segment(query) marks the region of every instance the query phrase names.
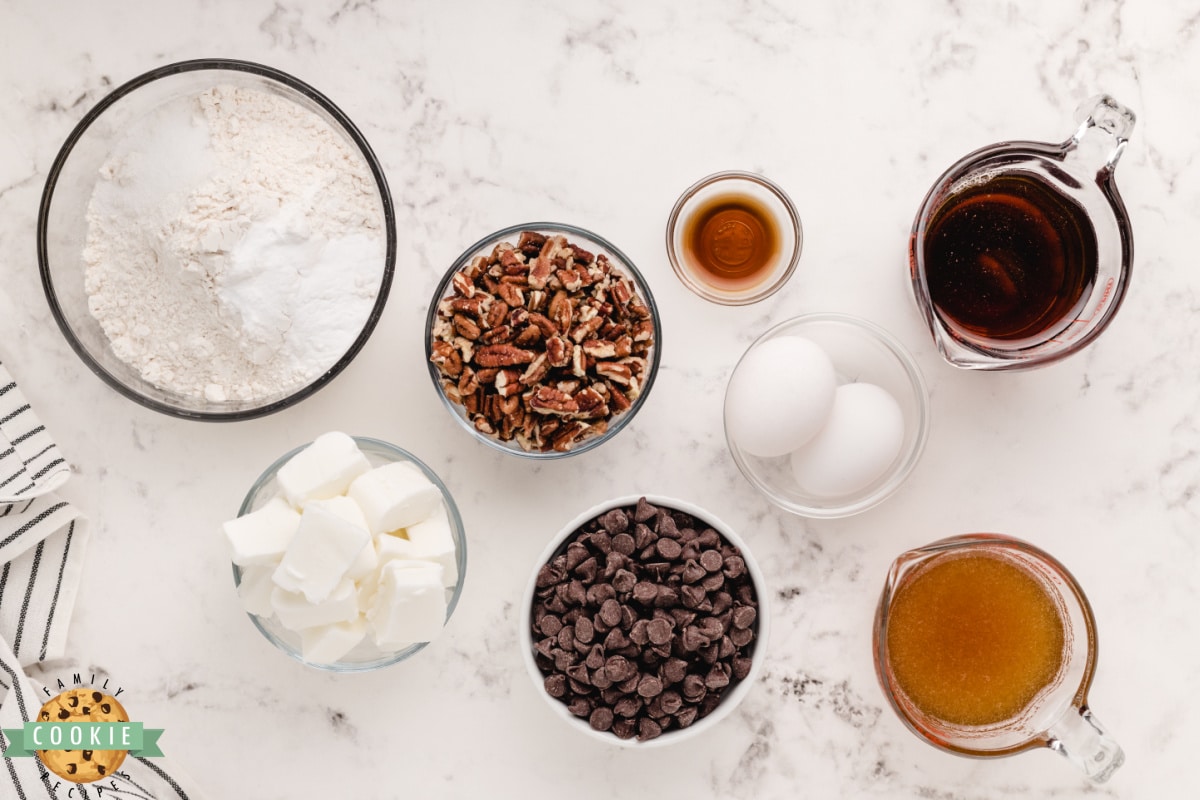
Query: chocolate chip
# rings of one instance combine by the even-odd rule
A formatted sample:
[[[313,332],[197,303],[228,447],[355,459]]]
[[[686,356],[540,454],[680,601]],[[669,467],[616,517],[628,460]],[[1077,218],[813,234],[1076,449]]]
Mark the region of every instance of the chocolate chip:
[[[721,623],[719,619],[712,617],[707,617],[699,621],[698,627],[701,632],[710,642],[717,640],[726,633],[725,628]]]
[[[565,599],[570,605],[582,606],[586,601],[586,589],[581,581],[577,580],[572,580],[567,586],[567,595]]]
[[[725,578],[722,573],[717,572],[711,574],[702,580],[700,585],[708,592],[715,592],[723,588],[725,584]]]
[[[556,636],[563,627],[562,619],[552,614],[547,614],[539,621],[538,625],[539,631],[547,636]]]
[[[581,617],[576,623],[574,627],[576,641],[585,644],[590,644],[594,637],[594,629],[591,620],[586,617]]]
[[[588,673],[587,668],[584,664],[577,664],[568,668],[566,671],[567,676],[572,680],[581,684],[590,685],[590,677]]]
[[[564,650],[559,650],[554,655],[554,663],[557,670],[564,672],[568,668],[578,661],[578,655],[572,651]]]
[[[708,596],[702,586],[690,585],[685,585],[680,588],[681,599],[684,606],[690,609],[694,609],[701,605]]]
[[[713,605],[712,613],[715,615],[721,615],[732,606],[733,600],[731,596],[728,592],[721,591],[713,594],[711,598]]]
[[[696,626],[690,625],[683,629],[682,635],[680,641],[681,647],[685,653],[695,653],[708,642],[707,640]]]
[[[57,716],[61,720],[67,719],[71,716],[70,712],[66,709],[60,709]]]
[[[599,615],[602,620],[609,626],[615,626],[619,624],[621,620],[621,608],[619,603],[614,599],[609,599],[604,601],[600,608]]]
[[[589,718],[589,724],[594,730],[601,731],[607,731],[612,727],[614,720],[614,715],[611,709],[604,707],[597,707],[591,714]]]
[[[643,550],[655,542],[657,537],[650,527],[644,524],[638,524],[634,530],[635,546],[636,550]]]
[[[613,537],[612,542],[613,550],[618,553],[628,556],[634,553],[636,549],[635,540],[633,536],[628,533],[621,533]]]
[[[99,775],[104,776],[107,771],[107,767],[102,764],[97,764],[96,767]]]
[[[661,608],[668,609],[679,605],[680,601],[679,591],[674,588],[669,586],[659,585],[657,588],[657,595],[655,599],[655,605]]]
[[[635,667],[632,676],[618,684],[616,688],[620,690],[622,694],[629,694],[635,692],[637,689],[640,679]]]
[[[670,689],[657,698],[664,713],[668,715],[673,715],[677,713],[683,705],[683,699],[679,693]]]
[[[655,531],[659,537],[679,538],[679,531],[674,519],[666,509],[660,509],[655,526]]]
[[[753,625],[757,617],[757,612],[755,608],[748,606],[739,606],[733,610],[732,621],[733,627],[739,629],[745,629]]]
[[[557,639],[559,647],[566,649],[572,647],[575,639],[574,626],[566,625],[559,632]]]
[[[705,678],[705,685],[708,690],[713,691],[723,688],[729,684],[730,678],[729,667],[722,663],[714,663]]]
[[[103,699],[103,694],[98,691],[92,691],[92,698],[94,703],[100,703]],[[90,754],[91,751],[84,751],[89,754],[89,756],[86,757],[90,759]]]
[[[675,716],[676,723],[680,729],[689,727],[696,720],[698,713],[698,709],[694,706],[688,706],[681,709]]]
[[[613,723],[612,732],[621,739],[632,739],[636,732],[636,723],[632,720],[618,720]]]
[[[618,508],[610,511],[603,515],[600,519],[601,524],[610,535],[614,535],[628,530],[630,523],[629,518],[624,511]]]
[[[724,560],[724,574],[726,578],[735,579],[739,577],[745,573],[746,568],[744,560],[739,556],[734,555],[729,557]]]
[[[73,708],[77,708],[79,703],[79,699],[76,695],[71,695],[68,699],[68,704]]]
[[[660,556],[668,560],[673,560],[678,558],[682,551],[682,547],[678,541],[668,538],[660,538],[656,543],[656,549]]]
[[[633,717],[641,711],[644,702],[638,697],[632,696],[620,699],[614,707],[614,711],[617,715],[628,718]]]
[[[724,561],[719,552],[712,549],[701,552],[699,564],[708,572],[711,573],[721,570],[724,564]]]
[[[637,668],[624,657],[619,655],[615,655],[608,658],[605,664],[605,671],[608,677],[615,682],[622,682],[637,674]]]
[[[744,647],[752,641],[754,634],[752,629],[735,629],[731,630],[729,636],[732,642],[738,647]]]
[[[602,667],[593,670],[590,674],[589,682],[594,687],[602,691],[608,689],[613,685],[613,681],[608,677],[606,672]]]
[[[549,565],[545,565],[539,570],[535,585],[539,588],[543,588],[555,585],[563,580],[563,573]]]
[[[574,573],[580,577],[585,582],[590,584],[595,581],[596,576],[599,569],[598,560],[594,557],[590,557],[581,563],[575,568]]]
[[[556,637],[546,637],[538,641],[535,645],[537,651],[548,658],[552,656],[553,651],[557,645],[557,638]]]
[[[735,680],[743,680],[749,675],[752,664],[752,659],[744,657],[737,657],[732,660],[732,675]]]
[[[600,531],[592,534],[591,541],[596,550],[603,554],[611,553],[612,547],[612,543],[611,538],[607,532]]]
[[[555,698],[560,698],[565,694],[567,686],[567,681],[564,674],[558,673],[546,677],[544,684],[545,691],[551,696]]]
[[[625,569],[622,569],[617,571],[613,578],[612,587],[616,592],[623,593],[629,592],[634,589],[637,582],[637,579],[634,573]]]
[[[637,688],[638,695],[644,698],[651,698],[656,696],[664,690],[661,681],[658,677],[651,675],[643,675],[639,681]]]
[[[574,542],[567,546],[566,556],[567,556],[565,567],[569,571],[574,570],[578,565],[588,558],[590,554],[586,546],[578,542]]]
[[[694,560],[687,560],[681,573],[681,579],[686,584],[695,584],[707,575],[707,570]]]
[[[686,675],[688,665],[687,662],[679,658],[673,658],[668,660],[663,664],[661,676],[670,684],[676,684],[683,680]]]
[[[587,717],[591,714],[592,706],[585,698],[577,697],[569,703],[568,710],[574,715],[580,717]]]
[[[618,650],[627,646],[631,643],[630,638],[618,628],[610,631],[605,638],[603,645],[603,649],[611,651]]]
[[[644,604],[650,604],[654,602],[658,594],[658,588],[655,584],[648,581],[639,581],[633,588],[633,598],[637,601]]]
[[[662,734],[663,730],[660,724],[652,719],[648,718],[642,718],[638,724],[638,735],[637,737],[639,741],[647,741],[656,738]]]
[[[654,619],[647,624],[647,635],[650,642],[656,645],[663,645],[671,641],[673,630],[673,624],[663,619]]]
[[[681,629],[686,626],[692,624],[696,617],[696,613],[684,608],[675,608],[669,610],[669,614],[676,624],[676,627]]]
[[[593,645],[588,652],[585,663],[588,668],[594,670],[598,670],[602,668],[606,661],[604,649],[601,645]]]
[[[629,638],[633,644],[645,647],[649,642],[649,637],[648,630],[649,620],[641,619],[632,624],[629,634]]]
[[[656,507],[647,502],[645,498],[640,498],[638,501],[634,511],[634,519],[639,523],[643,523],[657,515],[658,511]]]
[[[706,688],[704,678],[695,674],[689,674],[684,679],[682,683],[682,693],[683,697],[691,702],[698,702],[706,693]]]

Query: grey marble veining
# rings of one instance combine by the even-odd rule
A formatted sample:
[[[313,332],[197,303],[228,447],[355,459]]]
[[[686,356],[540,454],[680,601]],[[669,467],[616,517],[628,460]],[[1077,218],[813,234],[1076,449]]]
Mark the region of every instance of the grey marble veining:
[[[0,287],[0,353],[78,470],[65,493],[91,517],[96,528],[68,646],[76,661],[44,667],[45,680],[96,664],[126,688],[130,712],[167,731],[161,745],[217,797],[653,797],[1183,798],[1193,796],[1200,589],[1200,273],[1195,269],[1200,198],[1200,15],[1192,2],[787,2],[591,3],[345,0],[90,4],[10,0],[0,8]],[[242,57],[287,70],[323,91],[357,123],[381,159],[397,204],[398,275],[383,322],[356,362],[327,389],[285,414],[232,426],[199,426],[137,408],[100,384],[75,357],[53,324],[37,276],[34,231],[45,172],[72,126],[112,87],[162,63],[204,56]],[[733,716],[689,745],[647,753],[605,748],[563,729],[544,706],[517,653],[516,603],[546,539],[589,504],[639,490],[696,500],[742,532],[762,564],[773,594],[773,632],[761,681]],[[1002,139],[1064,140],[1074,129],[1073,108],[1105,90],[1140,115],[1117,176],[1135,228],[1133,287],[1110,330],[1085,352],[1048,369],[1018,375],[969,375],[940,361],[906,287],[905,241],[919,200],[944,168],[971,149]],[[294,445],[335,427],[391,440],[425,458],[455,492],[471,539],[466,591],[445,636],[409,663],[375,674],[337,677],[313,672],[275,652],[240,613],[219,528],[262,467]],[[588,227],[618,243],[644,271],[664,315],[664,362],[649,403],[621,436],[593,453],[543,466],[514,460],[473,443],[442,410],[422,365],[423,316],[438,277],[465,246],[502,225],[549,218]],[[980,762],[942,754],[909,734],[884,701],[871,667],[871,619],[887,565],[900,551],[948,535],[983,529],[1030,539],[1065,561],[1090,594],[1102,643],[1092,705],[1127,751],[1127,765],[1099,790],[1049,751]],[[931,387],[933,424],[925,457],[904,488],[884,505],[846,521],[806,521],[773,510],[742,479],[724,448],[720,405],[729,370],[749,341],[778,320],[819,309],[861,314],[895,333],[915,354]],[[679,191],[704,174],[729,167],[760,170],[792,194],[807,235],[799,271],[779,295],[748,309],[715,308],[690,294],[672,276],[662,241],[666,216]]]

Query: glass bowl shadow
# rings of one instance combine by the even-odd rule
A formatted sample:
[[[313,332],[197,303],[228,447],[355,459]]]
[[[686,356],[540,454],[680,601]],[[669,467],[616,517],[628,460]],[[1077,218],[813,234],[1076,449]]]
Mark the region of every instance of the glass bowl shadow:
[[[368,637],[345,657],[337,662],[325,664],[306,661],[302,656],[299,635],[285,628],[274,618],[263,618],[247,612],[248,617],[263,636],[281,651],[307,666],[322,670],[341,673],[366,672],[393,665],[412,657],[427,646],[428,642],[414,643],[401,650],[384,652],[375,647]],[[467,563],[467,543],[462,518],[448,489],[436,473],[414,455],[390,443],[368,437],[352,437],[373,467],[398,462],[408,462],[418,467],[442,494],[456,548],[458,580],[455,586],[447,590],[447,624],[455,611],[465,582]],[[250,488],[237,514],[242,516],[258,509],[279,493],[277,478],[279,469],[307,446],[307,443],[294,449],[273,462]],[[235,587],[240,585],[242,572],[236,564],[232,566]]]
[[[574,456],[591,450],[612,439],[631,422],[646,401],[654,384],[659,367],[662,342],[662,328],[659,310],[644,278],[628,257],[609,241],[585,229],[564,223],[533,222],[506,227],[481,239],[464,251],[449,268],[436,288],[428,310],[425,331],[425,348],[426,362],[432,382],[443,404],[459,424],[477,440],[504,453],[532,459],[549,460]],[[432,362],[433,329],[437,318],[439,302],[454,294],[451,285],[454,274],[477,256],[490,254],[496,245],[505,241],[514,241],[523,231],[533,231],[547,236],[560,235],[594,253],[605,253],[613,264],[630,278],[650,311],[654,334],[654,344],[647,359],[647,373],[640,393],[627,411],[610,419],[606,430],[603,434],[586,439],[568,451],[526,451],[515,440],[503,441],[496,436],[482,433],[474,427],[463,406],[451,400],[442,387],[443,376]]]
[[[396,256],[395,214],[383,168],[362,134],[344,112],[317,90],[287,73],[256,63],[226,59],[201,59],[171,64],[152,70],[116,88],[91,109],[70,133],[51,166],[41,198],[37,226],[37,254],[43,288],[53,316],[72,349],[91,370],[120,394],[150,409],[179,418],[204,421],[238,421],[264,416],[294,405],[330,383],[359,353],[380,319],[390,291]],[[102,166],[129,126],[172,100],[196,94],[219,84],[250,88],[286,98],[322,119],[363,159],[373,178],[386,237],[386,251],[377,298],[357,337],[337,361],[305,386],[259,400],[214,402],[190,397],[156,386],[114,353],[107,335],[90,312],[84,281],[83,251],[88,227],[85,215]]]

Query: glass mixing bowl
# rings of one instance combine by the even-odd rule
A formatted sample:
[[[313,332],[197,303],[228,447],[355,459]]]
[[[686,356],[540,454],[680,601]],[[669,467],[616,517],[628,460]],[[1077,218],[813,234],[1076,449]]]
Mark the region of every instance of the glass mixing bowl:
[[[185,419],[216,421],[242,420],[273,413],[301,401],[332,381],[361,350],[382,314],[391,287],[396,251],[394,210],[383,170],[365,139],[348,117],[324,95],[296,78],[275,69],[253,63],[223,59],[204,59],[171,64],[146,73],[113,90],[81,120],[64,143],[50,170],[41,199],[37,231],[38,260],[43,285],[52,313],[69,344],[92,371],[123,395],[151,409]],[[104,330],[89,309],[83,253],[88,231],[87,208],[103,166],[130,126],[168,103],[220,85],[250,88],[287,98],[325,121],[363,159],[374,179],[386,241],[386,253],[375,302],[350,347],[306,385],[250,402],[231,399],[219,402],[186,396],[155,385],[115,353]]]

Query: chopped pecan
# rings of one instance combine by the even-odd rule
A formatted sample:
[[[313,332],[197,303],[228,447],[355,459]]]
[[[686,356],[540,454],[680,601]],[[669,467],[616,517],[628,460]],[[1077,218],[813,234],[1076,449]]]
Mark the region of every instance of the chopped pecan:
[[[547,300],[547,292],[540,290],[535,290],[530,292],[526,307],[532,311],[539,311],[543,309]]]
[[[634,324],[632,334],[635,342],[650,342],[653,338],[654,328],[652,320],[643,320]]]
[[[589,428],[586,424],[576,421],[572,421],[562,424],[552,437],[552,449],[559,452],[568,452],[574,444],[583,439]]]
[[[539,354],[520,377],[520,383],[525,386],[532,386],[541,383],[546,377],[550,370],[551,366],[548,362],[548,354],[544,352]]]
[[[459,352],[448,342],[441,341],[433,343],[431,361],[446,377],[456,378],[461,374],[463,367],[463,362]]]
[[[469,265],[461,271],[469,280],[474,281],[484,274],[488,266],[488,259],[483,256],[477,256],[470,261]],[[473,295],[466,295],[468,297]]]
[[[560,269],[556,271],[556,276],[559,282],[566,291],[573,292],[579,291],[583,285],[583,278],[579,273],[572,269]]]
[[[517,370],[507,369],[503,369],[498,372],[494,381],[494,386],[498,396],[504,398],[517,395],[522,389],[519,380],[520,374]]]
[[[483,321],[487,311],[492,302],[492,298],[481,294],[471,297],[454,297],[450,303],[450,310],[456,313],[467,315],[478,321]]]
[[[533,393],[530,400],[530,406],[533,411],[541,414],[561,416],[571,416],[578,412],[578,406],[572,397],[549,386],[540,386]]]
[[[506,282],[501,282],[498,287],[498,293],[501,299],[509,306],[514,308],[523,306],[525,301],[523,289],[515,284]]]
[[[586,376],[587,364],[586,357],[580,345],[574,345],[572,352],[572,374],[581,378]]]
[[[535,325],[530,324],[523,328],[516,336],[513,343],[524,348],[532,347],[542,340],[543,336],[541,330]]]
[[[519,275],[524,273],[528,268],[524,261],[524,256],[518,252],[514,250],[510,247],[509,249],[502,252],[499,258],[499,264],[503,269],[505,275]]]
[[[482,407],[484,394],[482,387],[478,392],[463,397],[463,401],[464,407],[468,414],[472,416],[479,413]]]
[[[452,319],[452,323],[455,330],[458,334],[469,340],[477,340],[480,336],[481,330],[478,323],[462,314],[455,314]]]
[[[485,416],[481,414],[476,414],[473,419],[473,424],[476,430],[482,433],[489,435],[495,433],[493,426]]]
[[[518,241],[517,248],[527,256],[535,256],[539,254],[547,239],[544,235],[531,231],[523,231]]]
[[[506,344],[482,346],[476,349],[473,361],[483,367],[505,367],[531,363],[536,355],[531,351]]]
[[[593,358],[598,359],[611,359],[617,357],[617,347],[615,342],[596,339],[591,339],[583,341],[581,346],[584,353]]]
[[[633,290],[626,280],[622,279],[614,282],[610,290],[610,295],[616,304],[623,307],[628,306],[633,297]]]
[[[615,413],[621,413],[627,410],[632,406],[632,402],[618,386],[611,384],[607,384],[609,397],[609,403]]]
[[[590,265],[595,260],[595,256],[590,252],[574,244],[569,244],[568,246],[572,253],[574,260],[578,263],[586,265]]]
[[[498,299],[493,301],[486,313],[486,323],[489,328],[494,328],[504,324],[509,314],[509,306],[505,301]]]
[[[555,384],[555,388],[567,394],[572,395],[580,389],[581,381],[577,379],[560,380]]]
[[[512,342],[514,338],[514,332],[510,325],[504,324],[482,333],[478,340],[481,345],[503,344]]]
[[[472,279],[463,271],[460,270],[455,272],[452,278],[452,286],[455,292],[459,295],[466,298],[473,298],[476,290]]]
[[[571,363],[572,351],[572,346],[567,340],[560,336],[551,336],[546,339],[546,352],[549,362],[552,367],[559,368],[566,367]]]
[[[475,371],[469,367],[464,367],[456,387],[460,396],[471,394],[479,390],[480,385]]]
[[[634,380],[630,365],[617,362],[598,362],[595,366],[596,372],[610,381],[620,384],[624,386],[629,386]]]
[[[604,323],[604,317],[595,316],[590,319],[577,325],[571,331],[570,336],[576,343],[580,343],[587,339],[592,337],[596,332]]]
[[[535,260],[528,276],[529,286],[534,289],[544,289],[547,285],[548,281],[554,270],[554,266],[550,258],[543,256],[538,256]]]
[[[588,419],[601,418],[609,415],[609,409],[603,397],[597,392],[589,387],[575,393],[573,397],[578,407],[576,414],[577,418]]]
[[[568,331],[571,327],[573,315],[572,303],[566,290],[559,290],[551,299],[548,310],[549,318],[558,327],[555,332]]]
[[[500,370],[497,368],[485,368],[477,370],[476,375],[477,379],[480,384],[489,385],[494,384],[495,379]]]
[[[540,313],[532,312],[528,318],[530,323],[537,326],[543,336],[548,337],[558,334],[560,331],[555,322]]]
[[[628,335],[624,335],[615,340],[614,347],[617,357],[626,357],[631,355],[633,351],[633,339]]]

